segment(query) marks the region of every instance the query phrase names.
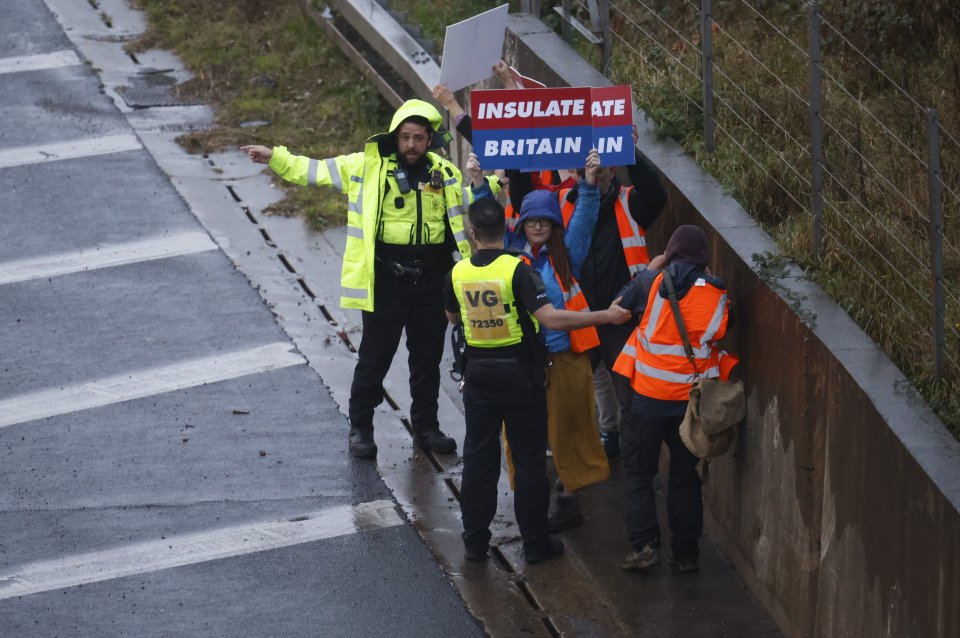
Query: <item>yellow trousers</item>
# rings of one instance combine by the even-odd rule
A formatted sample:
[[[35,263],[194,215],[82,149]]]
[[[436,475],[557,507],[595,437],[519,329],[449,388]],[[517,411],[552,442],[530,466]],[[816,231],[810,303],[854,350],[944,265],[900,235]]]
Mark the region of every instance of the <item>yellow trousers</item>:
[[[548,370],[547,400],[548,420],[548,439],[557,473],[566,490],[573,491],[608,478],[610,474],[608,461],[597,431],[595,398],[592,371],[588,355],[583,353],[577,354],[570,351],[548,355],[552,363]],[[511,488],[514,488],[514,471],[508,442],[504,433],[504,446]]]

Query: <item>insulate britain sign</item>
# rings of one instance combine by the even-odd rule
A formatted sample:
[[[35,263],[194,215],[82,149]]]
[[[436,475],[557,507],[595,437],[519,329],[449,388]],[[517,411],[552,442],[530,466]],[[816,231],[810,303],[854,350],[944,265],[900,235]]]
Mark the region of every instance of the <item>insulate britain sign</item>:
[[[557,169],[582,167],[590,148],[598,148],[602,165],[613,166],[634,164],[635,158],[632,137],[632,99],[630,86],[598,88],[558,88],[471,91],[471,111],[474,149],[484,169],[509,168],[525,170]]]

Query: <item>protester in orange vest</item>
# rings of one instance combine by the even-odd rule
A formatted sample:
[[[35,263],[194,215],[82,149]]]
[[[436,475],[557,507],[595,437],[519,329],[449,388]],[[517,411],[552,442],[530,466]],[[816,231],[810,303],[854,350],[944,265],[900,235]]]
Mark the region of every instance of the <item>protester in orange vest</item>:
[[[636,163],[626,168],[631,186],[621,184],[616,175],[616,167],[601,167],[597,180],[601,195],[600,211],[590,250],[583,264],[579,281],[590,308],[606,308],[631,278],[645,269],[649,259],[645,232],[655,221],[666,203],[666,192],[655,169],[636,151]],[[597,327],[601,346],[590,352],[592,366],[595,372],[602,361],[611,370],[633,328],[630,324]],[[619,425],[623,424],[629,413],[632,393],[625,379],[618,375],[611,375],[620,411]],[[620,430],[601,423],[601,438],[608,458],[618,458],[620,450]],[[565,222],[573,215],[579,188],[559,191]],[[511,193],[525,187],[523,178],[514,178]],[[635,126],[633,130],[635,145],[638,137]]]
[[[587,351],[599,344],[596,329],[591,327],[568,332],[546,329],[545,334],[550,363],[547,391],[549,440],[556,469],[564,488],[557,498],[557,506],[551,518],[551,529],[556,531],[580,525],[584,519],[576,497],[577,489],[609,478],[609,466],[596,430],[595,402],[591,368]],[[592,149],[587,158],[584,178],[579,187],[580,197],[570,224],[565,228],[556,192],[535,189],[524,197],[515,233],[507,235],[507,249],[518,253],[540,274],[552,305],[559,309],[590,311],[577,282],[581,265],[587,254],[598,213],[599,191],[596,185],[596,176],[600,166],[597,151]],[[488,186],[475,178],[474,197],[479,198],[490,192]],[[476,156],[472,154],[468,166],[476,164]]]
[[[707,270],[709,255],[707,237],[698,226],[685,225],[677,228],[668,242],[665,253],[651,261],[649,267],[623,289],[621,305],[642,317],[616,362],[614,371],[625,377],[633,390],[632,405],[621,436],[627,533],[634,551],[627,555],[622,565],[624,570],[641,571],[660,562],[660,535],[653,482],[658,470],[661,445],[665,442],[669,450],[668,510],[672,553],[667,560],[686,572],[698,570],[698,540],[702,532],[701,480],[696,470],[698,458],[687,449],[681,440],[679,430],[687,406],[689,390],[697,376],[726,378],[736,358],[720,351],[715,344],[726,335],[729,313],[726,285]],[[694,356],[694,363],[687,357],[671,304],[661,268],[670,275]]]

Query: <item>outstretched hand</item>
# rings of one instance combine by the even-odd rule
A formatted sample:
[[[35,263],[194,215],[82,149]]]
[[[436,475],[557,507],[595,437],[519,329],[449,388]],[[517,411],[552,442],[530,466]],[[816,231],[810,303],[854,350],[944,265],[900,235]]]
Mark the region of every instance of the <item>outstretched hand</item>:
[[[246,152],[254,163],[268,164],[273,154],[272,149],[259,145],[248,145],[240,147],[240,150]]]
[[[630,320],[632,316],[632,312],[624,308],[619,305],[623,297],[617,297],[606,311],[608,313],[609,323],[615,325],[622,324]]]

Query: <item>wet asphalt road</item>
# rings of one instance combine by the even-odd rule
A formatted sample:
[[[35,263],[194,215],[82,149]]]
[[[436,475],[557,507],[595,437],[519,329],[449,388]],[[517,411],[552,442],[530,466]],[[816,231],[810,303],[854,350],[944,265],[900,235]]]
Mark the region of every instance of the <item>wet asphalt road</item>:
[[[62,64],[45,55],[76,51],[43,0],[23,0],[5,5],[0,37],[0,217],[6,230],[0,248],[0,598],[0,636],[480,635],[481,630],[413,527],[400,517],[373,463],[353,461],[345,452],[346,422],[314,370],[307,366],[256,291],[207,235],[85,63]],[[366,526],[353,507],[386,500],[390,511]],[[286,521],[284,531],[265,532],[263,524]],[[112,251],[117,256],[100,268],[96,258]],[[105,140],[127,150],[99,151]],[[197,245],[173,256],[187,238]],[[315,523],[322,528],[308,534],[299,528]]]
[[[164,74],[171,84],[187,76],[173,55],[155,50],[128,57],[121,45],[143,30],[142,18],[121,0],[99,0],[98,9],[77,0],[24,0],[6,11],[0,30],[0,215],[8,233],[0,248],[0,596],[0,635],[421,636],[532,636],[774,636],[779,632],[709,537],[704,537],[700,575],[679,575],[665,565],[645,575],[623,573],[618,565],[626,551],[616,462],[611,480],[582,491],[587,524],[563,534],[568,556],[536,567],[524,566],[505,477],[494,526],[495,557],[480,565],[463,560],[457,490],[462,465],[458,456],[433,457],[414,449],[404,420],[408,405],[405,352],[402,347],[384,384],[391,398],[376,413],[378,463],[353,461],[346,452],[345,406],[360,330],[360,313],[336,308],[344,229],[308,233],[298,220],[265,217],[263,208],[280,197],[262,170],[237,151],[190,157],[174,142],[178,133],[212,122],[212,112],[202,105],[132,109],[119,88]],[[462,443],[464,418],[456,386],[445,375],[439,413],[444,429]]]

